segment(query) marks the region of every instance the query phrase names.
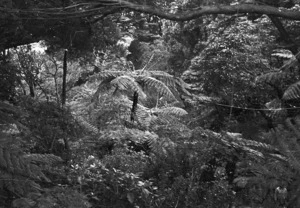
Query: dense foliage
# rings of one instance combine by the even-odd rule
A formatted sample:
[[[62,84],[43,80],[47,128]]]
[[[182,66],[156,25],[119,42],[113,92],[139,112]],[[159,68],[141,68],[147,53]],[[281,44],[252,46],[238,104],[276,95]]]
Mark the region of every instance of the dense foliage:
[[[300,57],[298,50],[300,26],[298,20],[300,6],[298,1],[239,1],[233,0],[199,1],[193,0],[159,1],[62,1],[12,1],[1,1],[0,13],[0,27],[4,32],[0,38],[0,207],[30,208],[83,207],[147,208],[202,207],[220,208],[247,207],[299,207],[300,171],[299,63]]]

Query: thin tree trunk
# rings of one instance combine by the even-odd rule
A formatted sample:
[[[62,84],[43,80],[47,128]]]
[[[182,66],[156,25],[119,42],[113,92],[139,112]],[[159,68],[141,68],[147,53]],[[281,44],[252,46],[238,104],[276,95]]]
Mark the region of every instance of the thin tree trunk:
[[[32,97],[35,97],[34,86],[30,81],[29,87],[30,93],[31,98]]]
[[[63,76],[62,91],[62,105],[64,106],[66,102],[66,84],[67,68],[67,50],[66,48],[64,53],[63,68]]]

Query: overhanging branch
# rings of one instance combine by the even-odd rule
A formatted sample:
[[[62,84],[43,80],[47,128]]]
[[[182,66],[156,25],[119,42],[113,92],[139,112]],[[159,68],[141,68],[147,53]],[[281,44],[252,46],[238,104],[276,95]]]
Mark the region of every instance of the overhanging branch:
[[[186,21],[198,18],[204,15],[217,14],[224,14],[228,15],[237,14],[253,13],[260,14],[272,15],[277,17],[281,17],[287,19],[296,20],[300,20],[300,12],[287,9],[264,5],[248,4],[228,5],[208,6],[204,6],[200,8],[188,11],[177,13],[169,13],[162,10],[161,9],[146,5],[142,5],[121,0],[101,0],[88,4],[80,4],[62,8],[37,9],[31,10],[24,10],[14,9],[0,8],[0,12],[9,14],[22,15],[31,15],[31,18],[77,18],[85,17],[93,15],[101,15],[103,11],[112,7],[121,9],[126,8],[134,11],[151,14],[166,19],[177,21]],[[115,12],[116,10],[112,10]]]

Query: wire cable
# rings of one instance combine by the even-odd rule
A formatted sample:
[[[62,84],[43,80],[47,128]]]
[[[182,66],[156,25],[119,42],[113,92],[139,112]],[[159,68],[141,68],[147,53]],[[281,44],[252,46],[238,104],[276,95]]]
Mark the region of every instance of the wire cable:
[[[274,111],[279,110],[277,111],[284,110],[289,110],[296,109],[300,109],[300,107],[296,107],[284,108],[271,109],[263,108],[252,108],[242,107],[229,105],[218,103],[214,103],[215,105],[231,108],[240,109],[244,110],[259,111]]]

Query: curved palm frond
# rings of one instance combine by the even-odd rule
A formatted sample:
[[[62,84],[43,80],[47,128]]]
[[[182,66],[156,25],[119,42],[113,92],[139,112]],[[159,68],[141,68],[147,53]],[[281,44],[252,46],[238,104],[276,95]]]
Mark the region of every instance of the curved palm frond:
[[[146,85],[147,87],[155,89],[158,93],[159,95],[164,96],[172,100],[177,100],[173,93],[172,92],[166,84],[165,84],[161,81],[152,77],[144,76],[139,76],[138,78],[137,76],[137,81],[142,83]]]
[[[297,82],[288,87],[288,89],[284,92],[283,99],[286,100],[296,99],[300,98],[300,81],[298,82]]]

